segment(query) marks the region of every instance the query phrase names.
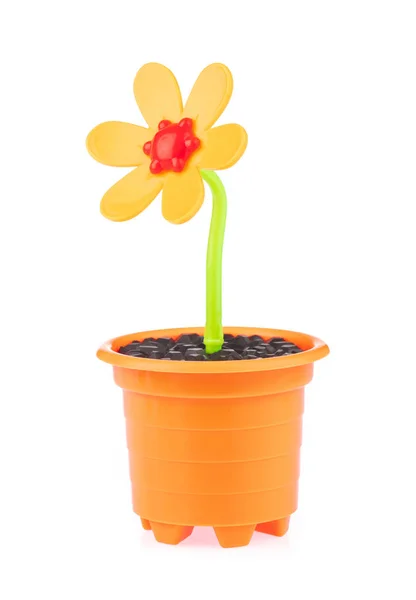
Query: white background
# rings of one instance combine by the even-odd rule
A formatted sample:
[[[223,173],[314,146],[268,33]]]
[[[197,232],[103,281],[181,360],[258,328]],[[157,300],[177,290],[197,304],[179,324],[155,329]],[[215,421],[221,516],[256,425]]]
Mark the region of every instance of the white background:
[[[415,598],[415,488],[415,324],[416,6],[412,0],[218,1],[57,1],[9,2],[0,17],[1,80],[0,144],[1,162],[1,397],[0,596],[5,599],[198,599],[253,597],[272,599]],[[87,154],[83,141],[91,128],[104,120],[123,120],[143,124],[131,88],[137,68],[149,61],[163,62],[174,71],[186,96],[200,70],[210,62],[225,62],[235,75],[234,96],[219,123],[238,122],[247,128],[250,144],[241,162],[222,176],[230,199],[224,259],[224,322],[230,324],[294,329],[317,335],[330,344],[332,355],[316,366],[315,379],[307,392],[299,508],[284,539],[255,534],[250,547],[228,550],[220,549],[211,530],[198,530],[177,548],[157,544],[131,510],[121,393],[112,382],[111,369],[94,358],[97,345],[114,335],[153,328],[204,324],[204,260],[211,205],[209,195],[201,212],[184,227],[172,226],[161,218],[159,199],[137,219],[119,225],[105,220],[99,213],[99,198],[125,171],[98,165]]]

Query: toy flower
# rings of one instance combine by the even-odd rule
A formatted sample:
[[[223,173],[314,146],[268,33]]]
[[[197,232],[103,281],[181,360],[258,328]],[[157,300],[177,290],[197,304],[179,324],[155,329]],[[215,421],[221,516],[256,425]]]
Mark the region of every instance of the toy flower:
[[[114,338],[100,348],[96,356],[113,366],[115,381],[123,390],[133,507],[146,531],[151,529],[157,541],[175,545],[190,536],[195,526],[212,526],[221,546],[227,548],[248,545],[255,530],[280,537],[287,532],[291,515],[297,507],[304,387],[311,379],[313,363],[328,354],[328,347],[318,339],[298,332],[240,327],[228,329],[224,340],[222,324],[222,255],[227,205],[225,190],[216,170],[229,168],[243,155],[248,137],[241,126],[234,124],[212,127],[230,100],[233,80],[228,69],[220,64],[209,65],[199,76],[184,107],[176,79],[166,67],[151,63],[139,70],[134,83],[135,97],[149,128],[118,122],[103,123],[91,131],[87,140],[88,150],[95,159],[107,165],[135,168],[108,191],[101,201],[101,213],[115,222],[130,219],[142,212],[162,190],[162,213],[169,222],[180,224],[192,219],[204,200],[204,183],[212,192],[212,213],[206,264],[206,322],[203,348],[200,328],[172,329],[142,332]]]
[[[164,66],[156,63],[148,63],[139,70],[134,81],[134,94],[140,110],[150,128],[117,121],[104,122],[91,131],[87,139],[87,149],[94,159],[106,165],[135,168],[106,192],[101,202],[101,213],[112,221],[125,221],[138,215],[162,192],[162,214],[171,223],[182,224],[196,215],[204,200],[203,178],[211,188],[213,196],[213,209],[207,256],[207,319],[205,333],[206,350],[211,353],[220,349],[223,342],[221,311],[222,250],[226,215],[226,195],[220,179],[213,171],[232,167],[243,154],[247,144],[247,134],[239,124],[229,124],[211,128],[227,106],[232,93],[233,84],[230,71],[223,64],[212,64],[201,72],[184,107],[179,86],[172,72]]]

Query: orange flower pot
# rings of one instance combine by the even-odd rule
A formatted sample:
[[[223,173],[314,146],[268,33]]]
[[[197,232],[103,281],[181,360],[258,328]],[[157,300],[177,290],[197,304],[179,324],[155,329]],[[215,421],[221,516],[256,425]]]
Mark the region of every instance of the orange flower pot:
[[[281,330],[245,328],[225,328],[225,333],[248,335],[258,334],[265,338],[280,336],[298,345],[304,352],[293,355],[266,359],[217,362],[189,362],[156,360],[127,356],[116,352],[119,348],[135,339],[150,337],[177,337],[183,333],[202,333],[202,329],[190,328],[137,333],[116,338],[103,345],[97,353],[100,359],[113,365],[115,382],[123,389],[134,510],[141,518],[144,529],[152,530],[157,541],[176,545],[191,534],[194,526],[212,526],[222,547],[242,546],[248,544],[255,530],[278,536],[284,535],[288,529],[290,516],[297,508],[304,386],[312,380],[314,362],[328,354],[329,348],[320,340],[305,334]]]

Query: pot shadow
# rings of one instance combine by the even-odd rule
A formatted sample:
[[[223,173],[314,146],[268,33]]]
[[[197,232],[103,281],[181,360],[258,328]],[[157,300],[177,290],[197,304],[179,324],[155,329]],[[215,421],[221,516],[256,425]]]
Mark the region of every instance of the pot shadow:
[[[182,543],[183,546],[204,547],[220,547],[213,528],[208,526],[204,527],[200,527],[195,527],[191,535],[185,540]]]
[[[214,547],[220,549],[222,549],[217,539],[213,528],[208,526],[204,527],[195,527],[192,534],[185,540],[179,546],[188,547]],[[282,550],[290,550],[290,538],[288,534],[280,538],[255,531],[248,546],[243,546],[240,548],[261,547],[271,547],[278,548]],[[228,550],[236,550],[240,549],[239,547]]]

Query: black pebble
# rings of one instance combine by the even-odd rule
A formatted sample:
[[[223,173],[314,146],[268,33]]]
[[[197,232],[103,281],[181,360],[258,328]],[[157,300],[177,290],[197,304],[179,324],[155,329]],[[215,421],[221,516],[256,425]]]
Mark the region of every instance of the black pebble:
[[[187,360],[196,361],[207,360],[207,357],[204,350],[201,348],[188,348],[185,353],[184,359]]]
[[[177,342],[172,348],[172,351],[178,351],[182,353],[183,354],[185,354],[188,349],[191,349],[196,347],[191,343],[181,343]]]
[[[264,357],[268,356],[268,353],[266,349],[265,345],[258,345],[253,348],[255,350],[258,357]]]
[[[231,349],[223,349],[219,352],[228,360],[241,360],[241,356],[235,349],[229,348]]]
[[[219,351],[210,355],[209,356],[209,360],[215,361],[228,360],[241,360],[242,358],[240,354],[235,351],[236,350],[229,348],[231,349],[222,349]]]
[[[250,346],[250,339],[246,336],[239,335],[234,338],[235,339],[229,340],[227,340],[228,345],[237,351],[241,351]]]
[[[273,346],[280,347],[281,344],[286,342],[285,341],[283,338],[279,337],[273,337],[275,338],[271,338],[268,343]]]
[[[285,355],[286,353],[285,349],[279,348],[275,351],[274,356],[276,357]]]
[[[290,342],[285,342],[279,346],[282,348],[286,350],[290,350],[291,349],[296,348],[296,345]]]
[[[178,351],[170,350],[166,356],[166,357],[171,359],[172,360],[184,360],[182,353]]]
[[[176,341],[177,344],[196,345],[202,344],[203,340],[203,337],[198,334],[182,334]]]
[[[119,349],[119,353],[125,354],[128,355],[138,350],[139,348],[139,346],[135,343],[131,343]]]
[[[172,338],[163,337],[162,338],[158,338],[157,341],[158,345],[164,348],[171,348],[174,344],[174,340],[170,339]]]
[[[264,344],[266,351],[269,355],[273,355],[274,354],[276,350],[272,345],[268,344]]]
[[[257,356],[257,352],[254,349],[250,348],[248,348],[243,351],[242,355],[241,355],[243,359],[255,359],[260,358]]]

